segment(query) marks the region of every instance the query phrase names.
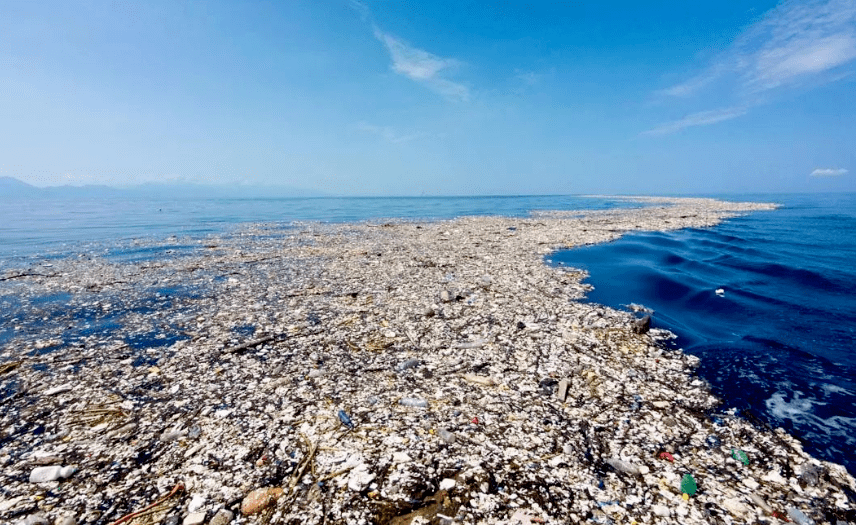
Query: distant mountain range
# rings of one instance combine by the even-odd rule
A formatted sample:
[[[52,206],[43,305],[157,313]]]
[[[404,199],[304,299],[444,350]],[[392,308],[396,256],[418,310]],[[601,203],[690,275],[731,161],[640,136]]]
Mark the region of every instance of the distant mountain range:
[[[274,198],[327,196],[327,193],[284,186],[244,186],[240,185],[226,186],[185,183],[148,183],[127,188],[116,188],[104,185],[94,185],[74,186],[68,185],[39,188],[12,177],[0,177],[0,200],[49,198],[54,199],[109,198],[156,198],[179,199],[218,198]]]

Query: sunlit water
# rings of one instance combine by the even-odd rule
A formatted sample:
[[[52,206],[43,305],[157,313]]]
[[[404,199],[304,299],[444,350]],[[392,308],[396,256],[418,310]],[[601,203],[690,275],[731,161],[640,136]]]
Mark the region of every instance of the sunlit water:
[[[679,336],[676,345],[701,358],[700,372],[726,404],[773,426],[782,427],[803,440],[811,453],[845,465],[856,473],[856,242],[856,194],[845,195],[759,196],[752,200],[780,201],[784,207],[772,212],[760,212],[730,220],[714,228],[627,235],[612,243],[559,252],[551,256],[553,263],[588,269],[595,290],[589,294],[589,300],[616,307],[638,302],[655,310],[654,325],[670,329]]]
[[[194,246],[182,240],[203,238],[208,235],[226,233],[238,225],[249,222],[265,222],[286,225],[298,221],[348,222],[388,218],[437,220],[467,215],[524,216],[534,210],[599,209],[641,206],[625,199],[598,198],[575,196],[495,197],[406,197],[231,199],[188,199],[174,200],[152,199],[123,200],[19,199],[0,203],[0,271],[30,262],[33,257],[58,257],[85,251],[106,251],[108,256],[134,255],[123,251],[134,239],[166,240],[172,236],[179,238],[177,244],[163,243],[158,248],[163,256],[189,250]]]

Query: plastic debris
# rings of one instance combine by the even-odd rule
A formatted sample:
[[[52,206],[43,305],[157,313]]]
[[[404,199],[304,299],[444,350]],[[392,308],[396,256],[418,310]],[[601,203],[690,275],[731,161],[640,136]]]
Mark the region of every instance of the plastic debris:
[[[482,338],[474,341],[462,342],[453,344],[451,348],[460,349],[471,349],[478,348],[484,345],[488,342],[487,339]]]
[[[399,399],[399,404],[403,406],[419,408],[427,408],[428,404],[426,400],[418,398],[407,397]]]
[[[422,362],[418,359],[414,358],[410,358],[400,363],[396,367],[396,371],[401,372],[405,370],[419,366]]]
[[[355,426],[347,414],[344,410],[339,410],[338,415],[339,420],[347,427],[354,430]]]
[[[570,383],[568,379],[563,379],[559,381],[557,394],[559,402],[565,402],[567,395],[568,390]]]
[[[788,507],[787,513],[791,520],[799,525],[814,525],[815,522],[798,509],[794,507]]]
[[[732,458],[742,462],[745,465],[749,465],[749,460],[748,455],[744,451],[737,449],[732,449]]]
[[[807,485],[812,486],[817,486],[823,474],[823,469],[819,466],[811,464],[807,464],[803,466],[799,479]]]
[[[491,386],[496,384],[495,380],[490,377],[481,376],[473,374],[462,374],[464,379],[469,382],[486,386]]]
[[[450,444],[455,443],[456,439],[455,435],[451,432],[444,428],[440,428],[437,432],[439,436],[445,443]]]
[[[697,485],[695,480],[692,475],[688,473],[683,476],[681,483],[681,492],[690,496],[694,495],[697,490]]]
[[[3,372],[0,468],[5,474],[0,501],[0,523],[12,523],[44,507],[51,517],[72,511],[80,523],[108,523],[168,492],[174,480],[185,479],[206,502],[197,512],[211,514],[224,504],[231,510],[254,488],[277,484],[285,494],[250,518],[234,516],[226,523],[369,523],[418,505],[413,521],[440,523],[501,523],[519,509],[533,521],[540,515],[552,523],[656,521],[689,525],[718,519],[722,501],[733,497],[760,511],[746,496],[749,489],[782,511],[793,505],[818,521],[831,503],[848,499],[842,488],[853,486],[847,473],[812,459],[792,438],[759,429],[730,414],[708,425],[706,416],[719,405],[705,384],[691,375],[697,358],[662,347],[663,331],[642,337],[632,333],[629,314],[584,301],[583,273],[545,266],[540,253],[561,245],[602,242],[636,225],[656,230],[666,217],[671,227],[711,224],[720,219],[718,208],[700,215],[684,206],[616,214],[620,219],[561,219],[476,218],[378,228],[362,224],[301,224],[291,227],[246,226],[238,234],[211,238],[200,255],[124,263],[105,256],[53,261],[59,276],[7,281],[0,285],[0,311],[21,324],[0,350],[0,359],[26,359],[26,363]],[[679,493],[670,499],[645,496],[595,466],[618,453],[623,460],[664,471],[663,489]],[[751,462],[752,476],[718,475],[731,449],[709,449],[704,442],[714,427],[717,436],[741,436],[739,444],[776,455],[775,463]],[[134,522],[180,525],[192,497],[177,495]],[[437,296],[445,273],[457,281],[449,299],[477,287],[479,275],[491,274],[491,286],[472,307],[460,299],[441,304]],[[34,467],[78,463],[82,471],[50,486],[31,486],[27,477]],[[567,405],[561,406],[551,383],[550,396],[538,395],[542,377],[569,381]],[[452,506],[425,497],[453,472],[456,480]],[[684,505],[678,488],[685,472],[700,472],[699,491]],[[656,443],[680,444],[680,464],[662,465]],[[177,294],[148,305],[150,291],[172,286],[192,288],[194,296]],[[224,355],[221,349],[269,332],[275,340]],[[796,478],[810,463],[825,467],[815,488]],[[430,408],[409,408],[396,404],[403,395],[425,398]],[[744,479],[761,479],[768,468],[783,474],[753,490]],[[69,341],[47,353],[39,353],[37,338]],[[171,429],[188,430],[181,444],[158,439]],[[480,337],[496,342],[467,350],[450,347]],[[497,387],[475,384],[460,377],[466,373],[495,380]],[[72,382],[74,390],[45,397],[45,389]],[[395,373],[396,365],[418,357],[420,367]],[[388,458],[398,452],[412,457],[388,470]],[[715,519],[704,513],[707,500],[717,506]],[[58,293],[55,307],[37,300]],[[515,236],[506,235],[506,226],[519,227]],[[168,337],[150,341],[132,334]],[[93,336],[81,326],[92,321]],[[674,402],[677,393],[692,403]]]
[[[46,466],[33,469],[29,477],[30,483],[39,483],[52,481],[69,477],[79,470],[73,466],[59,467],[61,466]]]
[[[611,458],[604,461],[617,471],[633,475],[639,475],[648,473],[649,469],[645,466],[639,466],[625,461],[618,458]]]
[[[659,454],[659,459],[664,459],[672,463],[675,461],[673,456],[671,453],[667,452],[664,451]]]

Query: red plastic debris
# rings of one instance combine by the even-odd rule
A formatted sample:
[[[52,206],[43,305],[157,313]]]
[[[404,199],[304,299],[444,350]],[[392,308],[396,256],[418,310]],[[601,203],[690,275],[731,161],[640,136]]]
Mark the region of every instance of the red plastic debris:
[[[674,461],[674,457],[668,452],[663,452],[659,453],[659,458],[668,460],[668,461],[673,463]]]
[[[783,513],[778,511],[773,511],[772,510],[771,515],[776,518],[782,520],[786,522],[790,522],[791,521],[786,514]]]
[[[479,423],[478,417],[472,417],[474,418],[470,421],[474,424],[478,425]]]

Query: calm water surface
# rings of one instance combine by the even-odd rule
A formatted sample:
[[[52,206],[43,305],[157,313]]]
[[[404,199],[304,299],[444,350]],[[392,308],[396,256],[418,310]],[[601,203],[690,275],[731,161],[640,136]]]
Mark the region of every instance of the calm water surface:
[[[642,204],[622,199],[600,198],[576,196],[412,197],[229,199],[172,200],[156,199],[82,200],[60,199],[20,199],[2,203],[0,207],[0,270],[23,263],[33,256],[61,256],[83,251],[106,250],[110,252],[134,239],[160,240],[172,236],[198,238],[226,232],[238,225],[250,222],[267,222],[287,225],[296,221],[348,222],[389,218],[437,220],[469,215],[524,216],[534,210],[599,209],[622,207],[637,207]],[[180,251],[189,246],[177,245],[165,249]]]
[[[843,464],[856,474],[856,194],[841,195],[756,196],[750,200],[776,201],[784,205],[778,210],[732,219],[714,228],[631,234],[611,243],[558,252],[550,257],[553,263],[588,269],[595,290],[589,294],[589,300],[619,308],[637,302],[655,310],[654,325],[670,329],[678,335],[676,345],[701,358],[700,373],[728,406],[758,417],[769,425],[784,428],[804,441],[812,454]]]

